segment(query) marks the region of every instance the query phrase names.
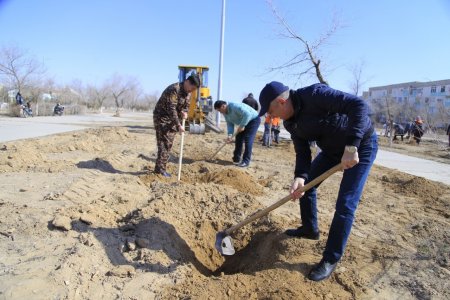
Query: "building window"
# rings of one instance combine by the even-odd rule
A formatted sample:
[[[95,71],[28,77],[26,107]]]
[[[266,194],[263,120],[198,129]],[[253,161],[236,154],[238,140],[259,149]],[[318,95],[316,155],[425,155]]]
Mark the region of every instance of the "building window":
[[[436,86],[432,86],[431,89],[431,93],[436,93]]]
[[[450,108],[450,98],[449,100],[445,100],[444,105],[446,108]]]
[[[441,86],[441,93],[444,93],[445,91],[445,86]]]

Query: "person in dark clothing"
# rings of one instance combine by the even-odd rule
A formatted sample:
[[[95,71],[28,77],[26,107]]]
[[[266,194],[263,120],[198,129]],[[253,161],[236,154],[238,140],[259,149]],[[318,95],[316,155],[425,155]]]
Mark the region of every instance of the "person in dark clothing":
[[[395,123],[394,124],[393,140],[397,140],[397,136],[399,136],[401,137],[401,141],[403,141],[403,138],[406,132],[405,131],[404,127],[402,125]]]
[[[406,136],[405,138],[409,140],[412,131],[413,125],[414,122],[412,121],[413,122],[408,122],[405,126],[405,131],[404,129]]]
[[[16,95],[15,100],[16,98],[16,104],[22,106],[24,104],[24,100],[20,92],[19,91]]]
[[[447,134],[449,142],[449,148],[450,146],[450,125],[449,123],[447,130],[446,134]]]
[[[296,229],[287,229],[286,234],[293,237],[319,240],[319,232],[316,193],[317,186],[304,193],[298,189],[334,166],[340,163],[344,171],[341,182],[334,215],[322,259],[307,275],[310,280],[319,281],[329,277],[336,267],[343,254],[352,226],[356,210],[366,181],[376,156],[378,148],[377,137],[369,116],[369,108],[365,101],[355,96],[331,88],[324,84],[316,84],[296,90],[291,90],[280,82],[273,81],[269,83],[262,89],[259,100],[261,106],[260,115],[268,112],[271,116],[283,118],[285,128],[290,132],[296,154],[294,177],[290,191],[293,199],[300,199],[300,210],[302,226]],[[309,142],[314,140],[322,151],[312,160]]]
[[[169,154],[173,145],[176,132],[183,132],[185,131],[179,119],[186,119],[187,115],[186,111],[190,103],[190,93],[192,92],[200,86],[200,78],[195,74],[190,76],[181,83],[175,83],[168,86],[163,92],[157,103],[153,112],[153,118],[156,135],[158,151],[157,158],[155,165],[154,172],[165,177],[172,177],[166,170],[166,166],[169,159]]]
[[[244,103],[248,105],[254,109],[256,111],[258,111],[258,103],[254,97],[252,93],[249,93],[247,97],[243,99],[242,103]]]
[[[424,133],[423,124],[423,122],[420,116],[417,116],[413,124],[412,129],[412,133],[413,137],[416,142],[417,145],[419,145],[421,141],[421,139]]]

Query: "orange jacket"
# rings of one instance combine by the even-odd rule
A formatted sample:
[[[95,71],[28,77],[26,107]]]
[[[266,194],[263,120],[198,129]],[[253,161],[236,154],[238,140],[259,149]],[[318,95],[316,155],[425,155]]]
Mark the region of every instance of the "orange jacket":
[[[266,124],[270,124],[270,120],[272,119],[272,126],[279,126],[280,124],[280,119],[279,117],[273,118],[268,114],[266,114],[265,122]]]

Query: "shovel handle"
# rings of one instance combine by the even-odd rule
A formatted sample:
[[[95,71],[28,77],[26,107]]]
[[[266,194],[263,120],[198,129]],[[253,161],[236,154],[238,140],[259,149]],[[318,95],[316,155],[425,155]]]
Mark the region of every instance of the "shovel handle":
[[[208,159],[211,160],[221,151],[224,146],[228,144],[229,143],[225,142],[217,149],[217,151]],[[237,134],[238,133],[234,133],[231,138],[233,139]]]
[[[273,210],[279,207],[287,202],[292,199],[292,195],[288,195],[270,206],[262,210],[255,213],[246,219],[224,231],[226,235],[229,235],[236,230],[261,217],[264,216]],[[302,187],[298,188],[303,192],[305,192],[320,183],[327,178],[336,172],[342,169],[342,167],[340,163],[314,179]]]
[[[183,154],[183,150],[184,138],[185,132],[182,132],[181,135],[180,149],[179,160],[178,172],[177,181],[180,181],[181,175],[182,160]],[[182,128],[185,129],[185,123],[186,119],[183,118],[182,123]]]

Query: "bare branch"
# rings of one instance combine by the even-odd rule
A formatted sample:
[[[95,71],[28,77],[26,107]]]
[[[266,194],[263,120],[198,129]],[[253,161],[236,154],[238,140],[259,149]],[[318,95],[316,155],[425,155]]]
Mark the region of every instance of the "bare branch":
[[[27,86],[31,86],[32,81],[38,79],[45,73],[44,66],[33,58],[29,58],[24,51],[16,47],[3,47],[0,51],[0,78],[9,85],[19,90]]]
[[[295,73],[299,76],[305,75],[314,70],[315,75],[320,83],[328,84],[322,74],[320,66],[321,61],[318,55],[319,51],[336,32],[341,26],[339,21],[336,16],[333,17],[333,21],[329,29],[317,39],[314,43],[310,44],[302,35],[297,33],[288,23],[285,18],[281,15],[274,5],[273,0],[266,0],[267,3],[278,24],[284,31],[281,36],[288,39],[293,39],[299,42],[303,50],[285,63],[278,66],[269,68],[269,72],[283,70],[281,69],[300,68],[304,68],[308,71],[302,71]]]

